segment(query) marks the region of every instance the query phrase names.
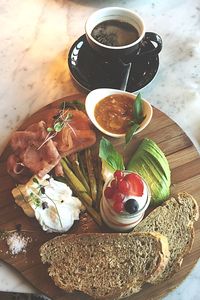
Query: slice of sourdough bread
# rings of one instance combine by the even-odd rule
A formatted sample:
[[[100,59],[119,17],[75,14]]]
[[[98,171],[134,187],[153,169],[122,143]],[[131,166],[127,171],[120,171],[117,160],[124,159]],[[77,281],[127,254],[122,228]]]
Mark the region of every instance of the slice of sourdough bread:
[[[199,215],[199,211],[198,204],[192,196],[185,192],[178,194],[177,198],[172,198],[168,200],[161,206],[156,208],[142,221],[134,228],[134,233],[135,231],[148,232],[155,231],[160,233],[166,236],[168,240],[170,253],[170,258],[168,263],[163,273],[155,279],[150,282],[155,284],[160,282],[170,277],[179,270],[183,260],[183,258],[191,249],[193,243],[194,237],[194,228],[193,226],[194,222],[198,220]]]
[[[96,233],[78,235],[66,234],[55,238],[42,245],[40,249],[40,253],[42,262],[51,264],[48,271],[57,286],[68,292],[81,291],[91,296],[96,299],[118,299],[125,295],[129,295],[139,291],[143,283],[154,279],[162,273],[168,261],[169,257],[168,243],[166,237],[158,233],[144,233],[124,234],[116,233],[112,234],[104,233]]]

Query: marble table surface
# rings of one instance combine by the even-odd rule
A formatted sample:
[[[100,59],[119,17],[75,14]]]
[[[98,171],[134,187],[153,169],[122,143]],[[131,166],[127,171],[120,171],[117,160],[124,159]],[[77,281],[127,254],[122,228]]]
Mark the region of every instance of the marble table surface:
[[[104,0],[98,1],[90,0],[0,0],[0,67],[1,71],[0,96],[0,126],[1,130],[0,149],[1,153],[9,139],[11,132],[17,128],[23,121],[27,117],[45,105],[70,93],[76,92],[78,88],[71,79],[66,62],[68,51],[75,40],[84,33],[84,24],[90,13],[99,8],[110,6],[119,6],[132,9],[139,13],[145,21],[147,31],[153,31],[159,33],[163,39],[163,49],[160,55],[160,65],[158,73],[154,80],[142,90],[142,95],[156,107],[163,111],[179,124],[190,137],[198,149],[200,149],[200,32],[200,0],[170,0],[166,1],[156,0]],[[194,300],[199,299],[200,289],[200,261],[182,284],[164,299],[170,300]],[[0,262],[0,290],[9,291],[35,292],[34,288],[11,268]]]

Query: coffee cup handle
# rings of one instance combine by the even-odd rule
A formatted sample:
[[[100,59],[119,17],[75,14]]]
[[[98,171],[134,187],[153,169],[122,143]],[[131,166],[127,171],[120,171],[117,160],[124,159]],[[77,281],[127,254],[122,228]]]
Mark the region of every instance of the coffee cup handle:
[[[159,53],[162,49],[162,40],[160,36],[156,33],[152,32],[146,32],[143,40],[141,44],[141,46],[140,51],[145,45],[145,43],[151,42],[155,42],[157,45],[154,49],[142,52],[139,52],[138,54],[141,58],[141,56],[154,55],[158,55]]]

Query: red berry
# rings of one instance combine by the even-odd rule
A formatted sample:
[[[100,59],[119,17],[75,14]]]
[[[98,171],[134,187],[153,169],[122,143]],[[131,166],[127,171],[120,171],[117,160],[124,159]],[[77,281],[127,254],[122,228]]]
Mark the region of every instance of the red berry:
[[[111,187],[106,187],[105,192],[104,190],[104,195],[107,199],[111,199],[114,193],[114,189]]]
[[[129,193],[130,186],[129,182],[125,180],[120,180],[122,181],[118,182],[118,190],[122,193],[126,195],[130,194]]]
[[[118,181],[121,181],[119,180],[123,179],[124,175],[122,171],[118,170],[116,170],[114,174],[115,179]]]
[[[119,192],[117,192],[113,194],[112,199],[116,202],[122,202],[124,200],[125,196],[125,195]]]
[[[144,187],[143,182],[140,176],[135,173],[131,173],[129,174],[128,174],[124,177],[127,182],[129,183],[130,187],[129,194],[137,196],[141,196],[143,195],[143,191]]]
[[[113,206],[113,208],[115,211],[115,212],[119,213],[123,211],[124,209],[124,207],[123,202],[115,202]]]
[[[117,182],[114,178],[111,182],[110,186],[114,189],[118,188],[117,187]]]

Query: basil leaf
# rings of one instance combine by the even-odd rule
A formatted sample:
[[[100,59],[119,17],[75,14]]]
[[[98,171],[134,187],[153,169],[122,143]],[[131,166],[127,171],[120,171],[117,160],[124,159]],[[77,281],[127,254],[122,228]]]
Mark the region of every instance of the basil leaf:
[[[125,139],[126,144],[128,144],[131,140],[134,134],[140,126],[138,125],[140,124],[134,123],[136,124],[132,125],[126,134]]]
[[[123,158],[121,154],[117,152],[112,143],[105,138],[102,138],[100,142],[99,151],[99,157],[107,162],[109,166],[110,166],[115,170],[123,170],[125,169],[123,161]]]
[[[141,95],[139,92],[135,100],[133,106],[134,104],[133,110],[133,114],[135,122],[140,124],[144,117],[143,116],[142,100]]]

